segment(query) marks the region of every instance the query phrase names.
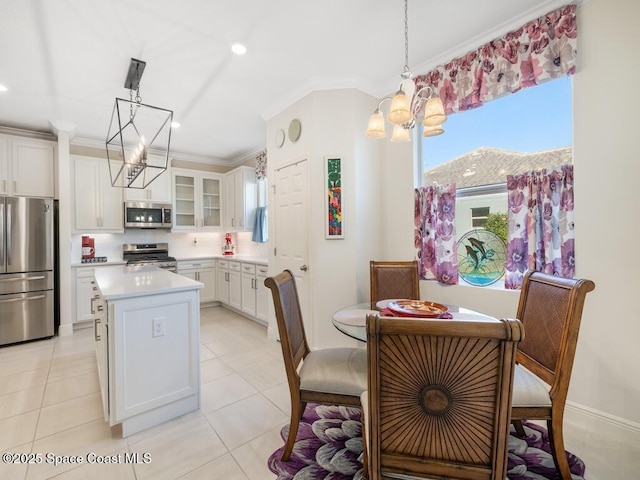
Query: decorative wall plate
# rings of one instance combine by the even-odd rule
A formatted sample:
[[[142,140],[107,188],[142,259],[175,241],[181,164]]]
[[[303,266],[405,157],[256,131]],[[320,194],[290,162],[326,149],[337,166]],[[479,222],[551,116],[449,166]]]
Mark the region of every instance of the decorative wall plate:
[[[296,119],[294,119],[290,122],[289,126],[288,133],[290,141],[294,143],[298,141],[300,137],[301,133],[301,124],[300,120]]]
[[[281,148],[283,146],[285,139],[285,133],[283,129],[279,129],[276,131],[275,138],[275,143],[277,148]]]
[[[503,240],[498,236],[492,232],[481,229],[476,229],[468,232],[459,239],[457,249],[459,274],[467,283],[477,286],[484,286],[492,284],[501,278],[505,272],[506,246]]]

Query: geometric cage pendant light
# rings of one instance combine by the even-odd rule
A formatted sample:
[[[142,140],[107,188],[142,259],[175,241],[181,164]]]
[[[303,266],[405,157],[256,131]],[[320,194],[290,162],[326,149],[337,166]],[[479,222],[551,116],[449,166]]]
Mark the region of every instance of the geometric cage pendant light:
[[[389,96],[380,100],[374,113],[371,115],[366,133],[366,136],[374,138],[382,138],[386,136],[385,127],[385,121],[381,109],[382,105],[387,101],[391,102],[387,119],[393,125],[392,142],[405,142],[411,140],[410,133],[416,123],[418,116],[423,113],[422,123],[424,128],[423,136],[428,137],[438,135],[444,132],[442,125],[447,119],[442,102],[431,86],[425,86],[415,93],[415,84],[412,78],[412,74],[408,65],[408,0],[404,0],[405,44],[405,63],[404,70],[401,76],[402,80],[399,89],[393,97]]]
[[[116,97],[106,141],[106,148],[112,186],[127,188],[144,189],[161,174],[166,171],[168,166],[171,135],[172,111],[142,103],[140,92],[140,79],[147,63],[132,58],[125,82],[125,88],[129,89],[129,100]]]

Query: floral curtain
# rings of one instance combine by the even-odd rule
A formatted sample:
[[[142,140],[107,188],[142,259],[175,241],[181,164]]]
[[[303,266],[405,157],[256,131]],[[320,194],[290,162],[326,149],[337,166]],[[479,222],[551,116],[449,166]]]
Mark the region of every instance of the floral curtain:
[[[467,54],[416,78],[415,82],[418,89],[428,85],[436,91],[442,100],[447,114],[479,107],[485,102],[530,86],[534,86],[551,79],[574,74],[576,69],[577,26],[576,19],[576,5],[567,5],[526,24],[518,29],[490,42]]]
[[[414,237],[420,278],[427,280],[436,280],[441,283],[448,284],[458,284],[458,269],[454,219],[455,213],[456,189],[455,182],[445,187],[435,186],[424,186],[415,189],[415,206],[414,215],[415,233]]]
[[[573,165],[564,165],[555,169],[535,171],[519,175],[509,175],[507,179],[508,201],[508,234],[505,289],[520,289],[525,271],[529,269],[572,279],[575,275],[574,236]]]
[[[267,154],[266,150],[257,154],[256,159],[256,169],[255,167],[256,175],[256,180],[260,180],[267,177]]]

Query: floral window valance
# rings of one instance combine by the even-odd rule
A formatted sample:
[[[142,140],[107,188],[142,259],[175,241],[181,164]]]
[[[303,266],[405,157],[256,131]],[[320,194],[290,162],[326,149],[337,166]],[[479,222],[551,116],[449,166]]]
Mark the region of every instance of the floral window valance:
[[[447,114],[479,107],[485,102],[530,86],[534,86],[551,79],[574,74],[576,69],[577,36],[576,5],[567,5],[526,24],[518,29],[490,42],[467,54],[416,78],[415,82],[418,89],[430,85],[441,97]]]

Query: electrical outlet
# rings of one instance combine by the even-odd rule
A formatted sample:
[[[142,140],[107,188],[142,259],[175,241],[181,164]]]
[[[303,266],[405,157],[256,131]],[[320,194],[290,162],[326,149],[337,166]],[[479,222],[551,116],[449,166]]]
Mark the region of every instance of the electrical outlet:
[[[161,317],[157,318],[152,318],[152,337],[154,338],[166,335],[165,317]]]

